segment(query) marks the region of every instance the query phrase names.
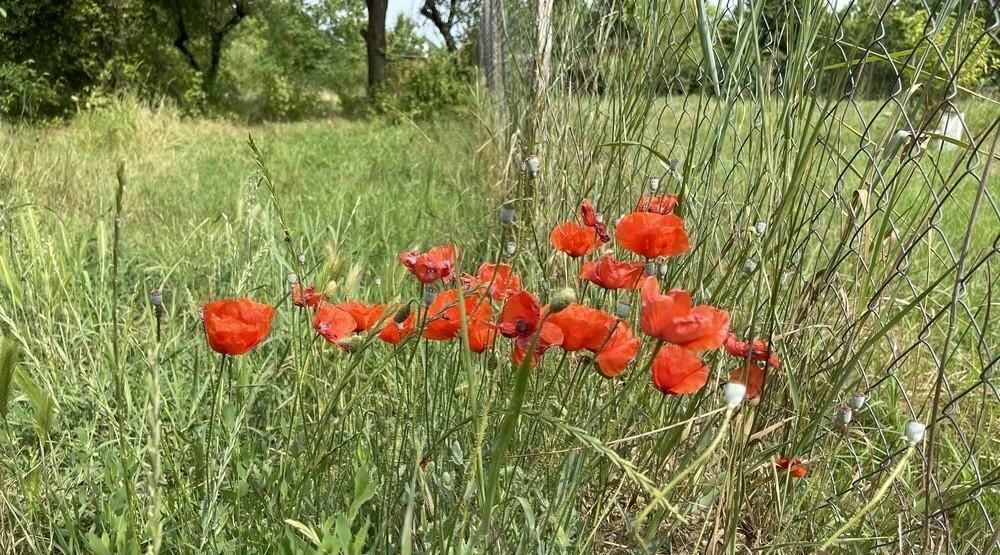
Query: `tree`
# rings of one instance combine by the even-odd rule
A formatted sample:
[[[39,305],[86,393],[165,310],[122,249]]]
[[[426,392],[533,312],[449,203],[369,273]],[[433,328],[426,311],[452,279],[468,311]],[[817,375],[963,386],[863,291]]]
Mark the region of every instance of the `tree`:
[[[252,0],[236,0],[228,2],[220,2],[216,0],[162,0],[176,23],[176,37],[173,42],[174,47],[183,55],[188,65],[203,76],[205,90],[210,91],[214,89],[221,63],[225,38],[242,20],[250,15]],[[189,47],[189,43],[192,39],[189,29],[207,35],[209,50],[207,64],[200,62]]]
[[[466,37],[462,36],[474,27],[476,16],[480,9],[480,0],[424,0],[420,11],[421,15],[430,21],[441,35],[447,50],[454,53]]]
[[[388,0],[365,0],[368,13],[366,29],[362,30],[362,35],[365,39],[368,68],[368,85],[370,94],[374,93],[378,88],[384,84],[386,76],[387,55],[386,34],[386,23]]]

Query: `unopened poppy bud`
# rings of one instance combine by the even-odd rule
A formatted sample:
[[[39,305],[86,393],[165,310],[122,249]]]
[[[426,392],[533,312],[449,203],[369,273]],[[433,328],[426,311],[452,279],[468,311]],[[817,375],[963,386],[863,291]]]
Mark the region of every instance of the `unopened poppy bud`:
[[[904,431],[906,439],[910,444],[915,444],[920,443],[923,439],[926,428],[925,424],[915,421],[910,421],[906,423]]]
[[[763,235],[766,231],[768,226],[766,221],[758,221],[755,225],[755,230],[758,235]]]
[[[848,406],[840,406],[835,414],[835,420],[836,424],[843,427],[848,425],[852,421],[853,415],[852,409]]]
[[[162,291],[158,289],[152,289],[149,295],[149,300],[151,305],[158,308],[162,306],[163,300]]]
[[[645,274],[648,276],[652,276],[656,275],[657,271],[657,264],[653,261],[647,261],[645,264]]]
[[[630,315],[631,309],[630,305],[624,302],[618,302],[616,308],[616,315],[621,319],[626,319]]]
[[[756,261],[752,259],[747,259],[744,264],[743,271],[747,274],[753,274],[756,270],[758,265]]]
[[[536,155],[530,155],[522,164],[522,169],[529,177],[534,178],[539,176],[541,167],[540,158]]]
[[[680,165],[680,161],[676,158],[671,158],[668,162],[668,164],[669,168],[673,171],[677,171],[678,170]]]
[[[513,204],[508,201],[501,206],[499,214],[500,220],[503,225],[511,225],[515,216],[515,212]]]
[[[423,291],[422,299],[425,305],[429,305],[433,302],[437,295],[438,291],[436,287],[432,286],[426,286]]]
[[[550,313],[556,313],[562,311],[570,305],[576,302],[576,294],[574,288],[566,287],[553,292],[549,306]]]
[[[342,340],[338,344],[346,351],[352,353],[360,352],[363,348],[365,343],[365,337],[361,335],[353,335]]]
[[[306,259],[306,256],[304,252],[300,252],[297,257],[299,262],[304,264]]]
[[[848,402],[849,407],[853,410],[857,411],[863,408],[867,400],[865,395],[861,393],[856,393],[852,395]]]
[[[659,265],[659,273],[661,277],[665,277],[669,271],[669,267],[667,263],[665,262],[664,262]]]
[[[648,186],[651,192],[656,193],[660,186],[660,178],[655,176],[650,176],[648,179]]]
[[[411,311],[410,304],[406,303],[399,308],[394,315],[393,318],[394,323],[401,325],[409,318]]]
[[[297,274],[293,273],[289,273],[287,276],[287,280],[289,284],[293,286],[297,284],[299,280]]]
[[[728,382],[724,387],[723,391],[725,403],[728,408],[733,409],[740,405],[746,394],[746,387],[744,384],[736,382]]]
[[[505,251],[508,256],[512,256],[516,251],[516,243],[512,241],[510,241],[505,244]]]
[[[376,276],[374,279],[374,283],[376,287],[381,287],[382,283],[382,280],[380,276]]]

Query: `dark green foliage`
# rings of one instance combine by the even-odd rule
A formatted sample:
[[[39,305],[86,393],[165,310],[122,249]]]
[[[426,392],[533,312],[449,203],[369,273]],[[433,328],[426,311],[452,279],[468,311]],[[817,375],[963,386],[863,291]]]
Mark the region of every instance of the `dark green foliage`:
[[[346,0],[301,3],[278,0],[241,0],[237,2],[213,2],[199,0],[25,0],[9,7],[0,22],[0,117],[34,119],[64,117],[83,109],[106,105],[111,97],[124,93],[150,101],[168,98],[187,114],[234,115],[249,121],[298,119],[325,115],[336,109],[351,110],[365,96],[365,43],[360,32],[367,24],[363,3]],[[470,73],[466,56],[453,74],[427,54],[435,49],[414,31],[413,22],[403,18],[388,35],[392,98],[399,97],[399,109],[416,113],[455,103],[455,83],[464,82]],[[398,90],[412,81],[421,89],[411,92]],[[446,82],[436,88],[430,79],[444,78]],[[413,66],[426,66],[431,70],[414,73]],[[426,98],[439,92],[449,96],[439,99]]]

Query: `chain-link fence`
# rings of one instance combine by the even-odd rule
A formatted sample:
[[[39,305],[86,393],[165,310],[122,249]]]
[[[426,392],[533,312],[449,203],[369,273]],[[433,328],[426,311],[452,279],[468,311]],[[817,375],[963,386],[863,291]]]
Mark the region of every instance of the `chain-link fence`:
[[[794,450],[820,469],[808,491],[793,501],[776,499],[748,477],[741,497],[744,509],[786,503],[766,527],[747,516],[724,537],[773,552],[800,549],[790,542],[824,536],[830,525],[860,515],[859,547],[903,552],[984,553],[997,549],[1000,476],[997,430],[1000,420],[996,373],[1000,344],[996,296],[1000,239],[1000,147],[998,4],[992,1],[708,2],[595,0],[570,2],[483,0],[480,59],[494,98],[501,146],[519,157],[540,156],[542,177],[529,186],[513,178],[507,195],[535,202],[534,224],[523,232],[544,243],[545,229],[584,197],[595,198],[609,221],[628,210],[651,182],[682,196],[683,214],[699,246],[669,274],[702,297],[730,304],[734,328],[774,340],[789,361],[747,425],[752,448]],[[902,480],[886,481],[906,450],[900,431],[909,419],[927,423],[928,433]],[[890,492],[870,511],[861,507],[887,482]],[[539,255],[539,266],[553,271],[554,260]]]

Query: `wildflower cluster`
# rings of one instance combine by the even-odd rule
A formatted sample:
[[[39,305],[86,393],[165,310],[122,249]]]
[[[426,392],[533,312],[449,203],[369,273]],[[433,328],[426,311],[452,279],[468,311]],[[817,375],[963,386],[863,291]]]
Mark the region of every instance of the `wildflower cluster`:
[[[301,284],[295,275],[289,277],[292,305],[312,311],[311,326],[321,338],[350,352],[371,335],[388,344],[399,344],[411,337],[447,342],[464,336],[469,350],[478,354],[492,349],[499,337],[511,341],[512,363],[533,368],[549,349],[591,353],[596,370],[607,379],[622,375],[639,354],[643,339],[634,333],[628,319],[631,312],[627,298],[618,298],[614,314],[578,301],[572,288],[551,294],[548,305],[524,287],[521,278],[510,264],[483,262],[474,274],[456,274],[456,247],[443,244],[425,252],[409,251],[399,254],[400,262],[420,284],[423,302],[416,311],[407,303],[391,309],[388,305],[351,300],[333,303],[313,286]],[[581,260],[578,275],[583,282],[637,296],[640,306],[638,328],[650,341],[650,384],[665,395],[688,395],[702,390],[711,375],[702,358],[709,351],[722,349],[741,362],[727,378],[752,403],[762,395],[767,369],[779,370],[782,363],[769,342],[758,339],[743,342],[730,332],[729,312],[708,304],[696,304],[690,292],[676,287],[664,292],[654,269],[691,249],[684,219],[673,213],[681,201],[674,195],[642,196],[634,209],[609,227],[589,199],[581,202],[579,222],[571,220],[556,225],[548,236],[553,247],[574,259],[583,259],[611,242],[638,259],[620,260],[607,251],[594,260]],[[245,299],[210,302],[204,309],[205,329],[211,349],[232,356],[246,353],[266,337],[276,309]],[[784,459],[777,466],[797,477],[805,473],[804,465]],[[513,219],[513,206],[506,203],[501,209],[501,221],[507,226]]]

